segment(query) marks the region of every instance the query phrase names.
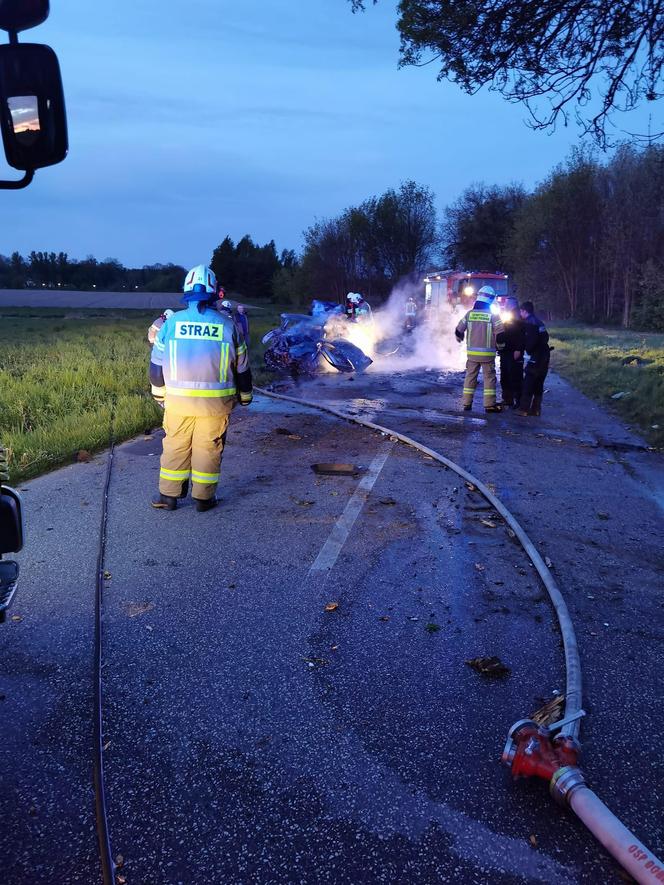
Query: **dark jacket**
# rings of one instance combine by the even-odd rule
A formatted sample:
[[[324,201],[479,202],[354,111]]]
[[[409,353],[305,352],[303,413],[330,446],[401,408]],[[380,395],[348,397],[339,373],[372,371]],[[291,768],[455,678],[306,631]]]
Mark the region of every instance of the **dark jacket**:
[[[522,357],[525,350],[525,323],[518,315],[504,322],[505,350],[501,353],[508,354],[513,358],[513,353],[516,351],[520,352]]]
[[[249,343],[249,327],[248,318],[245,314],[237,312],[234,318],[243,335],[245,343],[248,345]]]
[[[525,350],[533,360],[539,361],[544,359],[549,360],[549,335],[543,322],[532,313],[524,320]]]

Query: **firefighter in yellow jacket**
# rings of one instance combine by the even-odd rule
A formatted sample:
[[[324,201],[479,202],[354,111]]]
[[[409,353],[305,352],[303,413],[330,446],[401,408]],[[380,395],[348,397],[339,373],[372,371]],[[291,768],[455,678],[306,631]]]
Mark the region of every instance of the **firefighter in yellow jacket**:
[[[466,334],[467,350],[466,372],[463,391],[463,410],[470,412],[478,380],[478,376],[481,368],[483,379],[483,392],[485,412],[502,412],[501,406],[496,404],[496,370],[495,366],[496,352],[504,347],[504,327],[499,315],[492,312],[491,307],[496,294],[491,286],[483,286],[479,291],[473,308],[467,312],[455,329],[455,335],[458,341],[462,342]]]
[[[185,280],[183,300],[188,307],[168,318],[159,331],[153,347],[150,366],[150,380],[153,386],[165,388],[164,438],[159,481],[159,495],[152,500],[153,507],[169,510],[176,509],[178,499],[186,497],[191,477],[193,499],[199,512],[210,510],[218,503],[216,491],[220,476],[220,465],[231,411],[237,401],[246,406],[252,401],[252,382],[246,345],[239,335],[232,318],[222,315],[211,307],[217,298],[216,277],[209,267],[199,265],[188,272]]]

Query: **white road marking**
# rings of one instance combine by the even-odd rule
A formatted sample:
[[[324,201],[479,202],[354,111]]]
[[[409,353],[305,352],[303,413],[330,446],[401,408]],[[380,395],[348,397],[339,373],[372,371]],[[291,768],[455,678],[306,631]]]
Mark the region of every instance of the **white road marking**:
[[[353,495],[349,501],[327,540],[310,568],[308,575],[317,572],[329,572],[334,566],[351,530],[391,452],[392,444],[388,449],[378,454],[371,463],[366,474],[359,483]]]

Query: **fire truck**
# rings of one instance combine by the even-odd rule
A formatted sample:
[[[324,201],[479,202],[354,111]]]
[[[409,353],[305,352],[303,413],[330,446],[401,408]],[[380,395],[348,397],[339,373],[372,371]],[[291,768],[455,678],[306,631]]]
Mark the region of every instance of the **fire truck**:
[[[425,311],[434,314],[438,313],[441,308],[448,307],[454,309],[459,307],[465,310],[471,309],[476,299],[477,293],[482,286],[489,285],[493,288],[499,301],[509,295],[509,278],[507,274],[497,272],[446,270],[428,272],[424,279],[425,291]]]

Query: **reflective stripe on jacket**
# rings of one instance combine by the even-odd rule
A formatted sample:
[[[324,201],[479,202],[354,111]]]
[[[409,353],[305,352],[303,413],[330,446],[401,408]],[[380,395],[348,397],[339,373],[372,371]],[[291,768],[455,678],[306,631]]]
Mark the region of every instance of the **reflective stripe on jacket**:
[[[170,413],[183,416],[218,415],[230,412],[235,403],[237,394],[236,375],[248,371],[248,357],[246,344],[240,340],[236,327],[230,316],[225,316],[210,308],[200,313],[195,302],[169,318],[159,331],[152,352],[151,362],[162,368],[165,388],[165,406]]]
[[[496,340],[497,336],[502,336],[504,332],[504,327],[499,315],[491,313],[489,309],[480,309],[476,307],[466,313],[456,328],[456,336],[461,339],[466,332],[467,352],[468,357],[480,362],[488,362],[495,358],[497,344]]]
[[[163,316],[159,316],[151,325],[148,330],[147,336],[149,344],[153,347],[158,333],[165,321]]]

